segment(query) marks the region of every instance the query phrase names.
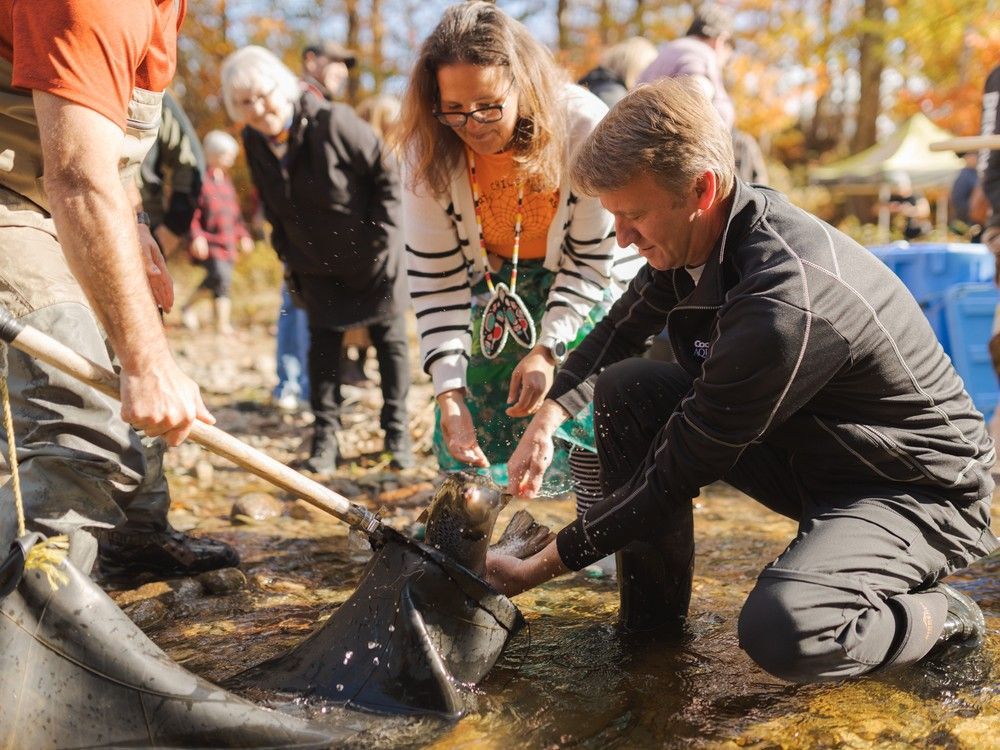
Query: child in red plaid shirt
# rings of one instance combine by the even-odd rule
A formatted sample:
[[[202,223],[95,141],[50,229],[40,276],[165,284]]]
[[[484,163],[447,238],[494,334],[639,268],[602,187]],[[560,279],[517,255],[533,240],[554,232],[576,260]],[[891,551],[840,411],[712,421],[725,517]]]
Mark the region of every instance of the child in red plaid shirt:
[[[242,217],[235,189],[228,173],[234,162],[239,149],[236,139],[223,131],[213,130],[205,136],[203,143],[207,166],[207,172],[191,228],[190,254],[194,262],[204,267],[207,273],[201,284],[182,307],[182,319],[186,327],[195,331],[201,324],[192,307],[202,299],[210,296],[214,298],[215,325],[218,332],[224,334],[232,333],[230,289],[234,265],[238,251],[250,252],[254,245]]]

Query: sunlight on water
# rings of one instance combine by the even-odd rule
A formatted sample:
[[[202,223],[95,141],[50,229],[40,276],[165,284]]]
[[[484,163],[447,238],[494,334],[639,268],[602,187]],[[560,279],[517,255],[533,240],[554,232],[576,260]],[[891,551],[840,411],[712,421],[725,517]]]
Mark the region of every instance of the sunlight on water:
[[[760,568],[780,552],[795,531],[791,522],[760,510],[736,492],[720,492],[701,498],[696,515],[698,550],[690,620],[683,637],[655,639],[622,636],[616,628],[618,600],[615,580],[572,575],[515,598],[529,625],[513,639],[489,677],[469,695],[467,715],[459,721],[375,716],[320,702],[256,694],[246,697],[354,733],[347,747],[369,748],[682,748],[837,748],[934,747],[981,750],[1000,747],[1000,557],[985,561],[954,577],[955,584],[978,600],[986,615],[989,634],[984,648],[889,675],[823,686],[793,686],[762,673],[737,646],[735,629],[739,609]],[[361,566],[346,546],[346,535],[335,523],[318,529],[314,524],[248,532],[240,539],[252,588],[232,596],[202,599],[180,607],[173,621],[150,635],[173,656],[198,673],[217,680],[281,652],[302,639],[316,624],[318,614],[343,601],[354,590]],[[571,500],[527,505],[540,521],[558,527],[573,514]],[[498,527],[526,503],[513,502],[503,513]]]

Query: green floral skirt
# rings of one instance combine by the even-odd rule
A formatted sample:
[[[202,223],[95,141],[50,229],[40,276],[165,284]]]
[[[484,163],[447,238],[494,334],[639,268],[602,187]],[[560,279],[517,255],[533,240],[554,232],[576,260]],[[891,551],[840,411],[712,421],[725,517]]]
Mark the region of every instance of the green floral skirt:
[[[488,470],[481,470],[503,487],[507,484],[507,462],[531,418],[512,418],[505,413],[511,376],[516,366],[528,352],[510,337],[501,353],[493,360],[485,359],[480,350],[479,340],[483,310],[490,297],[487,283],[483,280],[473,288],[472,315],[473,325],[471,357],[467,372],[467,403],[474,423],[479,444],[491,465]],[[555,454],[551,465],[544,477],[541,494],[548,495],[562,494],[572,489],[572,479],[568,459],[569,450],[574,446],[595,451],[592,406],[561,426],[555,435]],[[544,311],[549,289],[556,274],[544,268],[541,260],[519,262],[517,293],[532,313],[537,331]],[[469,466],[454,459],[447,450],[440,426],[440,413],[438,409],[433,444],[442,471],[469,470]],[[598,304],[584,321],[570,349],[576,346],[605,314],[606,308]],[[494,283],[509,283],[511,264],[506,262],[500,271],[493,274]]]

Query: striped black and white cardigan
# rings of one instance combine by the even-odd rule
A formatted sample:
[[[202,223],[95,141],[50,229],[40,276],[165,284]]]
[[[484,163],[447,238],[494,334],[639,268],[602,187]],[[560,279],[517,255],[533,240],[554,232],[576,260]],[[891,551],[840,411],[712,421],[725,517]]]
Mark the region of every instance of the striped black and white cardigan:
[[[484,266],[465,156],[460,157],[448,194],[436,196],[410,186],[409,175],[404,176],[402,206],[410,293],[416,313],[423,369],[432,377],[435,394],[464,386],[471,347],[471,289],[483,276]],[[571,192],[568,167],[573,150],[587,138],[608,109],[597,97],[579,86],[566,84],[563,100],[567,110],[566,168],[559,189],[559,205],[549,229],[544,267],[557,273],[549,293],[538,336],[539,344],[573,341],[583,320],[595,305],[616,300],[643,263],[633,247],[618,248],[615,238],[613,218],[596,199],[579,196]]]

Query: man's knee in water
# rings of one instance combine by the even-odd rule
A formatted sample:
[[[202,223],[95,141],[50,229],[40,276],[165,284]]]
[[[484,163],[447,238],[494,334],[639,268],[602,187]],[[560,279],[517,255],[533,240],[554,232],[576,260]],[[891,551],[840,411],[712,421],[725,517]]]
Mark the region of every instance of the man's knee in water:
[[[820,682],[841,679],[870,671],[872,666],[851,660],[837,638],[838,629],[843,625],[843,608],[837,604],[837,589],[822,584],[787,578],[771,577],[764,573],[748,597],[739,616],[738,627],[739,645],[759,666],[773,676],[790,682],[803,683]]]

